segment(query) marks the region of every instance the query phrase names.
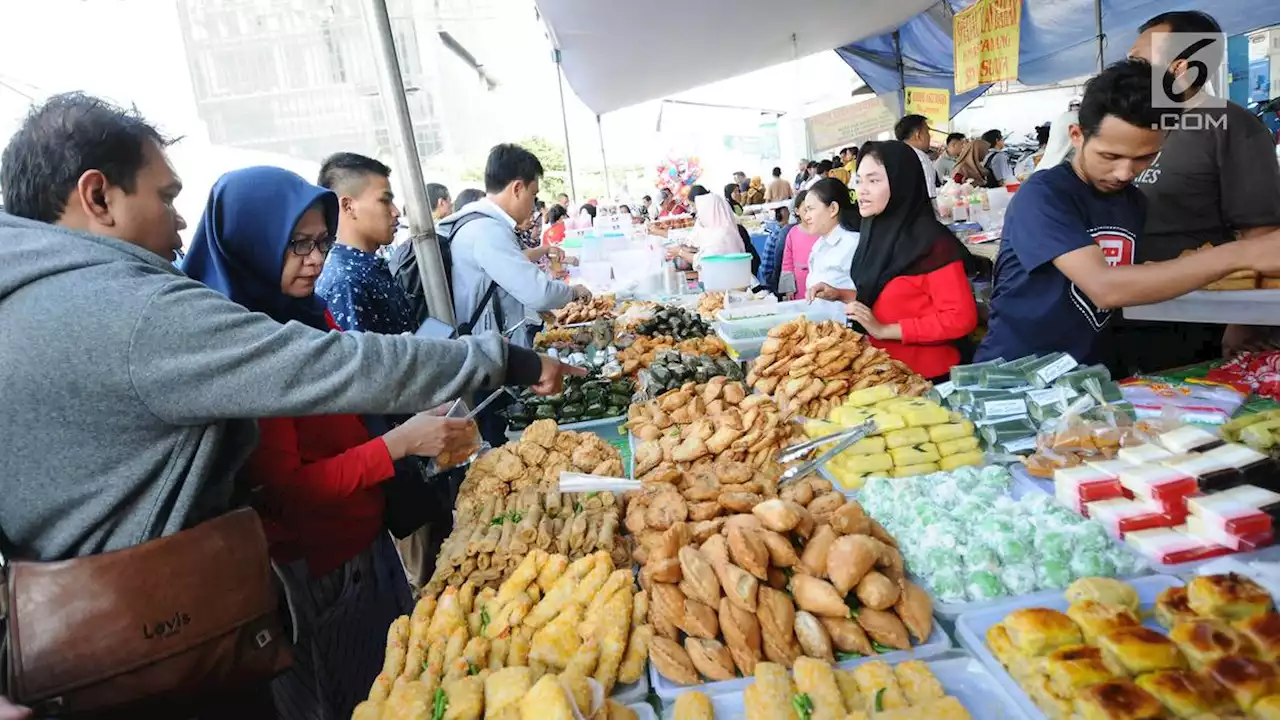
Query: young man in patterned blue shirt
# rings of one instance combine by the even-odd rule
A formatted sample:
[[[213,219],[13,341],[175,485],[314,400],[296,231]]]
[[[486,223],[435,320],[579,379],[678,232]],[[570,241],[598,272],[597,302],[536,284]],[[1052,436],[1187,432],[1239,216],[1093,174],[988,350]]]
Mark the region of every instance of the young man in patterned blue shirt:
[[[353,153],[338,153],[327,158],[322,165],[318,184],[335,192],[339,199],[339,220],[338,235],[316,286],[316,293],[324,299],[337,325],[343,330],[393,334],[416,331],[416,325],[410,301],[391,273],[385,260],[375,253],[392,242],[400,217],[389,182],[390,168],[377,160]]]

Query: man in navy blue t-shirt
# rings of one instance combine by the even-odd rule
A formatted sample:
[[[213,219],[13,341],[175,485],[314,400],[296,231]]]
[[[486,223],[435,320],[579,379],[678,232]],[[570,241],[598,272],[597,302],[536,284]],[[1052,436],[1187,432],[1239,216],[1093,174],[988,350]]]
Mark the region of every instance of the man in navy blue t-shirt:
[[[1280,271],[1280,241],[1269,239],[1232,243],[1161,263],[1133,265],[1134,250],[1144,228],[1145,206],[1142,194],[1130,184],[1154,160],[1160,150],[1162,134],[1158,129],[1162,111],[1152,107],[1150,66],[1138,59],[1116,63],[1088,82],[1079,112],[1079,122],[1068,130],[1076,151],[1072,162],[1033,175],[1014,196],[1007,211],[1000,251],[996,263],[988,332],[974,359],[980,361],[1001,357],[1008,359],[1057,351],[1067,352],[1084,364],[1110,360],[1104,331],[1115,309],[1164,301],[1185,294],[1243,268],[1275,273]]]

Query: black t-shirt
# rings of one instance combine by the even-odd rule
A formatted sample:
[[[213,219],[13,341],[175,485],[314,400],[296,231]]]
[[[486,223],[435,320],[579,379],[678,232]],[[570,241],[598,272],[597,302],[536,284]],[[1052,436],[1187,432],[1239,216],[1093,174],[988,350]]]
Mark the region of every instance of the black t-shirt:
[[[1168,131],[1156,161],[1134,181],[1148,200],[1147,224],[1136,254],[1137,262],[1168,260],[1206,243],[1217,244],[1231,240],[1236,231],[1263,226],[1280,226],[1280,167],[1277,163],[1274,141],[1264,124],[1243,107],[1228,102],[1226,108],[1187,110],[1177,123],[1178,129]]]
[[[1082,363],[1104,362],[1103,333],[1114,312],[1101,309],[1052,263],[1057,257],[1095,243],[1100,246],[1109,265],[1132,265],[1135,244],[1141,236],[1144,219],[1144,202],[1141,192],[1130,186],[1117,193],[1100,193],[1079,178],[1069,163],[1033,174],[1012,197],[1006,216],[999,253],[995,266],[988,332],[976,354],[975,362],[1001,357],[1011,360],[1035,353],[1066,352]]]

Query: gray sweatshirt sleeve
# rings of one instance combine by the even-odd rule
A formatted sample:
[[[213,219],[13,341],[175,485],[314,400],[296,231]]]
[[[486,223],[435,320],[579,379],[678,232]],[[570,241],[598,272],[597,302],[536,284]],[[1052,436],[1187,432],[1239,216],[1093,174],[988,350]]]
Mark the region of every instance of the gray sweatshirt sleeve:
[[[545,312],[565,307],[573,298],[572,288],[565,283],[553,280],[512,243],[509,232],[504,236],[487,232],[479,235],[475,243],[474,254],[475,260],[490,278],[525,307],[537,312]]]
[[[282,325],[264,314],[251,312],[193,280],[168,282],[147,300],[133,329],[128,348],[130,379],[142,402],[160,419],[175,424],[198,424],[222,419],[297,416],[338,413],[379,414],[418,412],[454,399],[482,387],[497,387],[503,380],[508,346],[498,335],[469,337],[456,341],[441,341],[402,336],[355,333],[322,332],[295,321]]]

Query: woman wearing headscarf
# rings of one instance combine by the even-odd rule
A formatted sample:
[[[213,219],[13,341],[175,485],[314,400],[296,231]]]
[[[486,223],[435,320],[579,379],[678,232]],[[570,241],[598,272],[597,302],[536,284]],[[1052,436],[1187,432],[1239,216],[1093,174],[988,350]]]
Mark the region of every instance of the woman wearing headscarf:
[[[250,492],[267,534],[271,557],[279,568],[296,625],[295,661],[291,669],[273,681],[272,692],[280,718],[347,719],[382,667],[386,632],[395,618],[411,609],[410,592],[398,555],[384,526],[385,497],[381,484],[395,475],[394,461],[410,456],[432,457],[445,449],[463,447],[475,434],[467,422],[421,413],[380,437],[372,437],[359,415],[342,415],[260,419],[260,441],[240,471],[239,484]],[[333,320],[313,290],[338,227],[337,196],[281,168],[256,167],[229,172],[216,182],[183,264],[184,272],[251,310],[261,312],[280,322],[299,322],[321,331],[337,330]],[[298,367],[295,382],[324,384],[329,381],[311,368]]]
[[[723,194],[732,211],[736,215],[741,215],[743,211],[742,202],[742,195],[737,184],[733,183],[725,184]]]
[[[976,306],[965,268],[968,252],[937,219],[925,189],[922,167],[913,149],[901,142],[870,142],[863,147],[857,171],[859,179],[859,206],[863,216],[860,242],[849,272],[855,289],[817,288],[817,297],[845,302],[847,315],[862,326],[875,344],[925,378],[939,379],[962,359],[957,343],[977,327]]]
[[[970,181],[977,187],[986,187],[991,185],[991,175],[982,163],[991,147],[986,141],[979,139],[966,140],[959,154],[953,171],[955,181],[959,183]]]
[[[744,253],[745,251],[738,229],[737,221],[727,201],[710,193],[696,196],[694,201],[696,212],[695,224],[689,239],[691,246],[679,246],[667,249],[667,259],[679,258],[696,270],[700,268],[702,259],[709,256]]]
[[[755,176],[750,179],[745,196],[744,204],[748,206],[764,204],[765,200],[765,190],[761,176]]]

